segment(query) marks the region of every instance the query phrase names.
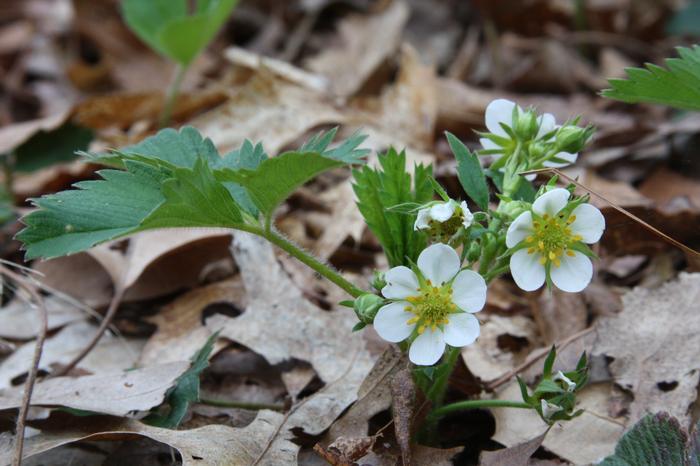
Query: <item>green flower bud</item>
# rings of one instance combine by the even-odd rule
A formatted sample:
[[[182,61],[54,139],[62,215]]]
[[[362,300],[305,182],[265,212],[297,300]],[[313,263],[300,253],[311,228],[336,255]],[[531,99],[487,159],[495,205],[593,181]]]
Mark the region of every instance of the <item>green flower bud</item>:
[[[556,147],[560,152],[577,153],[581,151],[592,135],[592,128],[588,127],[584,128],[572,125],[567,125],[559,129],[559,130],[556,134]]]
[[[476,242],[472,242],[472,243],[469,247],[467,254],[467,259],[471,262],[478,260],[481,254],[481,249],[480,245]]]
[[[372,324],[375,317],[380,307],[384,304],[385,300],[380,296],[373,294],[364,294],[357,298],[354,303],[354,310],[359,320],[363,323],[368,324]]]
[[[375,290],[380,291],[385,287],[387,283],[386,282],[384,276],[384,272],[376,270],[373,272],[373,276],[371,281],[371,285]]]
[[[513,129],[518,137],[525,141],[533,139],[536,137],[539,130],[539,125],[537,116],[534,111],[530,110],[519,113]]]
[[[529,148],[529,158],[533,160],[540,158],[545,155],[548,149],[546,145],[539,141],[538,141],[531,144]],[[537,166],[532,168],[538,168]]]
[[[497,210],[498,212],[511,219],[515,219],[523,212],[530,210],[531,204],[527,202],[518,200],[512,200],[508,202],[501,202]]]

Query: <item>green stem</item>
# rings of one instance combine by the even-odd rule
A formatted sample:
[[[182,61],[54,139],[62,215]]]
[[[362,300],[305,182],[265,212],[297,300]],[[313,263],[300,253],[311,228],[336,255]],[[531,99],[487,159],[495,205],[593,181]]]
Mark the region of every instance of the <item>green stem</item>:
[[[494,279],[495,278],[504,273],[508,272],[509,268],[510,268],[509,264],[506,265],[498,266],[485,274],[484,276],[484,280],[488,283]]]
[[[532,406],[524,402],[492,399],[490,400],[469,400],[452,403],[441,407],[435,410],[429,415],[428,419],[435,421],[434,420],[447,414],[454,412],[472,409],[495,408],[509,408],[532,409]]]
[[[236,225],[234,228],[255,234],[264,238],[292,256],[347,292],[347,293],[356,298],[366,293],[365,291],[357,287],[343,277],[329,266],[320,261],[278,233],[273,229],[262,228],[257,226],[245,225]]]
[[[225,400],[219,400],[204,398],[200,398],[199,403],[213,406],[229,408],[234,408],[250,410],[261,410],[265,409],[277,411],[281,411],[285,409],[284,405],[278,404],[250,403]]]
[[[175,77],[167,92],[166,98],[159,122],[159,128],[166,128],[170,123],[172,112],[185,74],[187,70],[187,66],[185,66],[178,64],[176,68],[176,72]]]
[[[428,394],[434,408],[441,406],[444,400],[446,393],[449,379],[453,371],[459,356],[461,353],[461,348],[451,347],[448,351],[446,360],[444,364],[448,367],[448,370],[436,380]]]

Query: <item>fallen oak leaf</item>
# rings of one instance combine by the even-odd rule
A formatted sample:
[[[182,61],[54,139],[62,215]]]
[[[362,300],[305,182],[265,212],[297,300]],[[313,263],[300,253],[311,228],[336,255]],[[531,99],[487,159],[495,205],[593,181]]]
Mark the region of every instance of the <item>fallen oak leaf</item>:
[[[323,448],[319,442],[314,446],[314,450],[333,466],[354,466],[354,462],[367,454],[373,446],[376,441],[376,437],[369,437],[351,438],[339,437],[331,444],[327,448]]]
[[[413,420],[416,408],[415,403],[417,390],[413,376],[408,368],[403,368],[396,373],[393,377],[390,384],[392,397],[393,419],[395,435],[401,452],[403,466],[410,466],[411,462],[411,437]]]
[[[547,430],[531,440],[512,447],[500,450],[483,452],[480,457],[479,466],[528,466],[530,458],[541,445],[549,431]]]
[[[31,401],[31,406],[61,406],[80,410],[120,416],[126,416],[137,411],[146,411],[162,403],[168,390],[173,386],[175,382],[189,367],[188,362],[174,362],[113,374],[90,375],[79,377],[58,377],[42,381],[35,385]],[[0,410],[17,408],[21,402],[22,390],[14,389],[0,390]]]

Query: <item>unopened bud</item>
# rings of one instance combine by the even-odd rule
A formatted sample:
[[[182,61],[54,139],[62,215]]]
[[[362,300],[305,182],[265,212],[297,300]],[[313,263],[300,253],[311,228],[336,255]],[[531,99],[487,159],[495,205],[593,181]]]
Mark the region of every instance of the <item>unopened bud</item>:
[[[539,125],[537,116],[533,110],[527,110],[520,113],[519,114],[515,124],[514,130],[517,136],[523,140],[530,140],[535,138],[539,130]]]
[[[371,285],[375,290],[380,291],[387,285],[384,275],[384,272],[379,271],[375,270],[371,281]]]
[[[592,130],[589,128],[583,128],[573,125],[568,125],[559,129],[556,135],[556,147],[560,152],[577,153],[582,150],[592,134]]]
[[[384,303],[385,300],[380,296],[373,294],[365,294],[355,299],[353,308],[359,320],[367,325],[372,324],[375,316],[380,308]]]

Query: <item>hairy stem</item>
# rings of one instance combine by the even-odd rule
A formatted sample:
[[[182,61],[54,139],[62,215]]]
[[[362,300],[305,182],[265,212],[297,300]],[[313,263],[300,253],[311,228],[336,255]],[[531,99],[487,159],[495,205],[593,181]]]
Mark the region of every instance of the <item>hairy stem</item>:
[[[509,408],[532,409],[530,405],[524,402],[505,400],[492,399],[490,400],[469,400],[457,402],[445,405],[433,411],[428,417],[428,419],[434,421],[447,414],[460,411],[472,409],[497,408]]]
[[[237,225],[235,228],[255,234],[264,238],[292,256],[347,292],[347,293],[356,298],[367,293],[347,280],[330,266],[322,262],[293,243],[278,233],[272,228],[269,229],[256,226],[244,225]]]
[[[176,68],[176,72],[175,77],[170,86],[167,92],[166,98],[160,118],[159,124],[160,128],[164,128],[169,125],[176,100],[185,74],[188,67],[178,64]]]

